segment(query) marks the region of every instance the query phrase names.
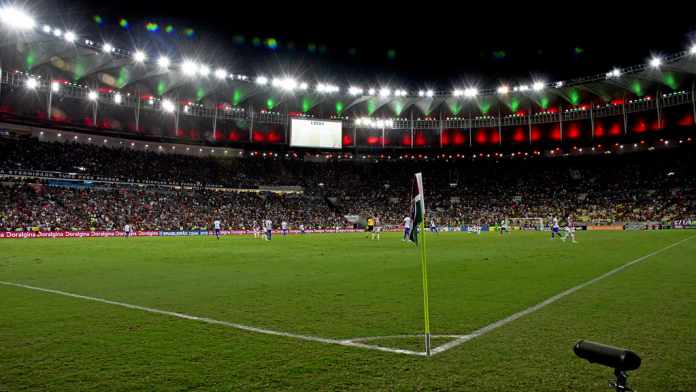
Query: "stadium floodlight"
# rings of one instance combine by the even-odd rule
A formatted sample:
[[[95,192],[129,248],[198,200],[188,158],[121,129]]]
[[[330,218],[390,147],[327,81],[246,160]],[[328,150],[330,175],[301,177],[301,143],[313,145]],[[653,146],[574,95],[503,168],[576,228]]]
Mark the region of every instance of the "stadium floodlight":
[[[564,86],[566,84],[562,81],[557,81],[554,85],[555,88],[560,88]]]
[[[95,91],[89,91],[88,95],[88,99],[92,101],[96,101],[98,97],[98,93]]]
[[[34,78],[28,78],[25,82],[26,87],[31,90],[35,90],[39,85],[39,82]]]
[[[387,97],[391,95],[391,90],[388,88],[381,88],[379,91],[379,96],[382,97]]]
[[[147,59],[147,55],[142,51],[138,50],[134,52],[133,58],[135,62],[141,63],[145,62]]]
[[[205,65],[200,65],[198,68],[198,74],[204,77],[207,77],[210,73],[211,72],[209,67]]]
[[[452,95],[455,97],[461,97],[463,95],[463,91],[460,89],[454,89]]]
[[[425,91],[421,90],[419,90],[418,95],[420,97],[424,97],[425,95]]]
[[[64,40],[71,43],[76,41],[77,37],[76,37],[75,33],[74,33],[70,31],[66,31],[62,38],[66,39]]]
[[[286,91],[291,91],[295,90],[298,86],[298,82],[294,79],[289,77],[284,77],[286,78],[274,78],[272,82],[273,86]]]
[[[696,55],[696,44],[694,44],[690,47],[689,52],[689,54],[694,55]]]
[[[525,85],[518,85],[520,86],[516,87],[516,90],[522,92],[527,91],[529,90],[529,86]]]
[[[227,71],[224,69],[220,68],[215,71],[215,77],[220,80],[223,80],[227,78]]]
[[[426,97],[432,98],[434,95],[434,90],[430,89],[425,92]]]
[[[303,83],[300,83],[299,88],[302,90],[307,90],[309,86],[308,87],[308,83],[304,82],[301,82]]]
[[[374,88],[370,88],[368,91],[368,95],[371,95],[372,96],[376,94],[376,89]]]
[[[470,88],[466,88],[463,92],[463,94],[465,97],[472,98],[477,96],[478,94],[478,89],[471,87]]]
[[[607,78],[617,78],[621,76],[621,70],[618,68],[614,68],[613,70],[607,73]]]
[[[63,34],[61,30],[57,28],[53,30],[53,35],[56,37],[60,38],[62,35]]]
[[[183,62],[181,66],[181,70],[184,74],[188,76],[192,76],[196,74],[198,70],[198,65],[194,62],[190,60],[187,60]]]
[[[0,21],[8,26],[13,29],[20,30],[30,30],[36,27],[36,21],[27,13],[21,9],[9,6],[0,9]]]
[[[497,93],[501,95],[505,95],[509,93],[510,91],[510,90],[509,86],[505,85],[501,85],[503,86],[499,86],[497,90]]]
[[[255,82],[259,85],[266,85],[268,82],[268,78],[264,76],[257,76]]]
[[[172,113],[174,112],[176,108],[174,103],[171,101],[166,99],[162,101],[161,106],[164,111],[168,113]]]
[[[51,91],[55,93],[56,93],[60,91],[60,86],[59,82],[55,81],[52,81],[51,84]]]
[[[122,95],[120,93],[116,93],[114,96],[114,103],[120,105],[122,102]]]
[[[662,59],[658,57],[654,57],[650,60],[649,65],[653,68],[659,68],[662,63]]]
[[[336,93],[340,91],[339,87],[334,85],[323,83],[318,83],[316,87],[316,91],[320,93]]]
[[[355,86],[351,86],[348,88],[348,92],[351,96],[355,96],[363,94],[363,89],[359,87]]]
[[[162,56],[158,59],[157,63],[160,68],[167,68],[170,66],[171,62],[169,58],[164,56]]]
[[[104,43],[102,47],[102,51],[105,53],[111,53],[115,50],[113,46],[112,45],[108,43]]]
[[[532,85],[532,90],[537,92],[543,90],[545,86],[545,83],[540,81],[535,81]]]
[[[44,25],[42,29],[44,33],[50,34],[52,30],[51,26],[49,25]]]

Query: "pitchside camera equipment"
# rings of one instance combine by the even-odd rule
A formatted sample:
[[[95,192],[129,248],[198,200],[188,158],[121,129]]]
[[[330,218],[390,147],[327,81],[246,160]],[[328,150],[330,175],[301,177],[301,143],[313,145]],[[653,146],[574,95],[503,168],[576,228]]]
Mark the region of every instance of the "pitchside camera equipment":
[[[629,350],[606,345],[586,340],[580,340],[575,345],[573,350],[578,357],[585,359],[591,363],[597,363],[614,369],[614,374],[617,381],[610,381],[609,386],[619,392],[626,392],[633,391],[627,387],[627,371],[635,370],[639,368],[641,364],[641,358],[635,353]]]

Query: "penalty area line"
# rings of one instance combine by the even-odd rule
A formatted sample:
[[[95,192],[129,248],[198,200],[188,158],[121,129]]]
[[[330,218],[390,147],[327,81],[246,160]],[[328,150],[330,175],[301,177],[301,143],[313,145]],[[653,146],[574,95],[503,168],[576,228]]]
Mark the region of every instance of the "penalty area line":
[[[196,321],[209,324],[218,325],[244,331],[262,334],[285,337],[301,340],[350,347],[354,347],[378,351],[416,356],[425,356],[425,352],[421,352],[369,344],[361,343],[362,338],[340,340],[309,335],[291,333],[261,328],[204,317],[195,316],[183,313],[169,311],[121,302],[62,291],[6,281],[0,281],[0,285],[26,289],[84,300],[106,304],[162,315],[188,320]]]
[[[597,277],[566,290],[539,303],[498,321],[485,326],[471,333],[432,349],[430,354],[435,355],[444,352],[479,337],[487,334],[520,318],[535,312],[563,298],[576,292],[577,291],[618,273],[628,268],[649,258],[679,245],[696,237],[696,236],[691,236],[628,262]]]

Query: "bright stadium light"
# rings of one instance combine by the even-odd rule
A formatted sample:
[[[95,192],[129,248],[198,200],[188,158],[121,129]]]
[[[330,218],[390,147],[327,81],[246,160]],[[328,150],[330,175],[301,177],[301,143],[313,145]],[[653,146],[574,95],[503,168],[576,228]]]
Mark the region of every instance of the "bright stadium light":
[[[210,73],[211,72],[209,67],[205,65],[200,65],[198,69],[199,76],[200,75],[204,77],[207,77]]]
[[[348,93],[352,96],[355,96],[363,94],[363,89],[359,87],[354,86],[350,86],[348,89]]]
[[[77,37],[76,37],[75,33],[74,33],[70,31],[66,31],[62,38],[66,39],[64,40],[71,43],[76,41]]]
[[[467,97],[472,98],[477,96],[478,94],[478,90],[475,88],[472,87],[465,89],[464,92],[463,91],[465,97]]]
[[[425,95],[425,91],[421,90],[419,90],[418,95],[420,97],[424,97]]]
[[[11,28],[18,30],[29,30],[33,29],[36,25],[35,20],[28,14],[20,9],[13,7],[5,7],[0,10],[0,21],[5,24]]]
[[[529,86],[525,85],[521,85],[517,87],[516,86],[516,91],[524,92],[529,90]]]
[[[95,91],[89,91],[88,95],[88,99],[92,101],[96,101],[98,97],[98,93]]]
[[[198,66],[195,62],[188,60],[187,60],[183,62],[181,66],[181,70],[184,74],[188,76],[192,76],[196,74],[198,70]]]
[[[426,97],[432,98],[434,95],[434,90],[430,89],[425,92]]]
[[[372,96],[376,94],[376,92],[375,88],[370,88],[368,91],[368,95],[371,95]]]
[[[215,77],[220,80],[223,80],[227,78],[227,71],[221,68],[215,71]]]
[[[115,50],[113,46],[112,45],[108,43],[104,43],[102,47],[102,51],[105,53],[111,53]]]
[[[163,56],[158,59],[157,63],[160,68],[165,68],[165,69],[169,67],[171,63],[170,59],[167,57]]]
[[[391,90],[388,88],[381,88],[379,91],[379,96],[382,97],[387,97],[391,95]]]
[[[166,99],[162,101],[161,106],[164,111],[168,113],[173,113],[175,110],[175,106],[173,102],[169,100]]]
[[[34,78],[30,78],[25,81],[25,83],[26,87],[31,90],[33,90],[37,88],[39,84],[39,82]]]
[[[650,61],[649,63],[652,68],[659,68],[662,63],[662,62],[661,58],[657,57],[653,57]]]
[[[618,68],[614,68],[613,70],[607,73],[607,78],[617,78],[621,76],[621,70]]]
[[[141,63],[145,62],[147,59],[147,55],[142,51],[138,50],[134,52],[133,58],[135,62]]]
[[[49,34],[51,33],[52,29],[50,25],[44,25],[42,29],[43,32]]]
[[[120,93],[116,93],[114,96],[114,103],[120,105],[122,102],[122,95]]]
[[[304,82],[302,82],[301,84],[300,82],[299,89],[303,90],[307,90],[309,86],[308,83]]]
[[[545,86],[545,83],[540,81],[537,81],[533,83],[532,86],[533,91],[538,91],[536,92],[543,90]]]
[[[499,86],[497,90],[497,93],[501,95],[505,95],[509,93],[510,91],[510,90],[509,86],[505,85],[501,85],[503,86]]]
[[[59,82],[55,81],[52,81],[51,84],[51,91],[55,93],[56,93],[60,91],[60,86]]]
[[[454,89],[452,95],[455,97],[461,97],[463,95],[463,91],[460,89]]]
[[[266,85],[268,82],[268,78],[264,76],[257,76],[255,82],[259,85]]]
[[[694,44],[690,47],[689,52],[689,54],[694,55],[696,55],[696,44]]]
[[[340,91],[339,87],[334,85],[323,83],[318,83],[316,87],[316,91],[320,93],[336,93]]]
[[[61,30],[57,28],[53,30],[53,35],[58,38],[60,38],[62,35],[63,34]]]
[[[298,86],[298,82],[295,79],[288,77],[284,78],[274,78],[272,82],[273,86],[286,91],[291,91],[295,90]]]

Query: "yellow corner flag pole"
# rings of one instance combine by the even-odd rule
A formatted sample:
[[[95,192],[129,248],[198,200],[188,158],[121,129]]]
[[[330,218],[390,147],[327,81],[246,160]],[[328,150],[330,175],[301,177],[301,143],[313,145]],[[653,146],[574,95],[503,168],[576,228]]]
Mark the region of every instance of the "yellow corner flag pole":
[[[421,222],[420,227],[422,235],[422,240],[420,248],[420,253],[422,272],[423,299],[424,319],[425,345],[425,351],[427,356],[431,356],[431,337],[429,315],[429,296],[428,279],[427,256],[426,242],[425,223],[425,213]]]
[[[431,356],[431,337],[429,315],[429,299],[428,276],[427,258],[426,235],[425,225],[426,217],[423,186],[422,177],[422,173],[415,173],[416,183],[418,190],[418,195],[414,200],[415,203],[414,208],[416,221],[419,217],[421,222],[417,222],[418,227],[412,228],[416,230],[414,238],[417,238],[419,233],[416,231],[420,229],[420,233],[422,237],[419,245],[422,274],[423,298],[424,324],[425,352],[427,356]]]

